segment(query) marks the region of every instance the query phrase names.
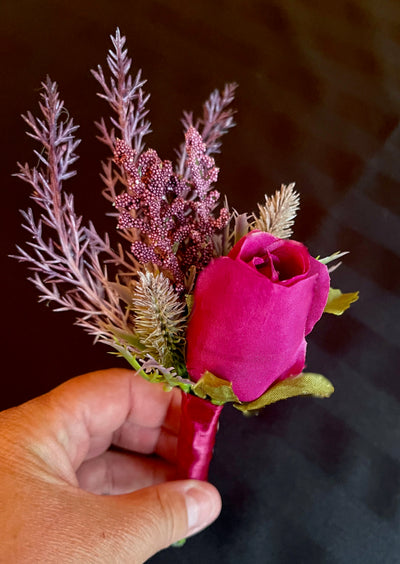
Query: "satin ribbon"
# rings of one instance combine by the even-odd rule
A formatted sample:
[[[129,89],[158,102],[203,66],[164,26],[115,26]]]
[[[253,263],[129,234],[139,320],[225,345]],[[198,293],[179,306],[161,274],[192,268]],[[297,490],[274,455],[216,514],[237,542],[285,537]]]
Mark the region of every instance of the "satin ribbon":
[[[202,480],[207,480],[209,465],[212,457],[216,434],[218,426],[218,420],[223,406],[217,406],[208,401],[193,395],[182,392],[181,418],[180,431],[178,437],[178,452],[177,475],[178,479],[184,479],[188,478]]]

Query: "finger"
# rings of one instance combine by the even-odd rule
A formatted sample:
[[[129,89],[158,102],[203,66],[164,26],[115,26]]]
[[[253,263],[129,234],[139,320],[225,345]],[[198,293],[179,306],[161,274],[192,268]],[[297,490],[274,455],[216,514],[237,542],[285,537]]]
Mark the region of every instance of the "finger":
[[[130,423],[127,423],[122,426],[122,432],[118,429],[114,435],[91,437],[90,446],[84,460],[86,461],[99,456],[107,451],[111,445],[122,448],[126,450],[141,454],[156,454],[170,463],[175,464],[177,459],[178,438],[176,434],[170,432],[164,428],[150,429]]]
[[[174,434],[162,429],[160,435],[157,445],[154,452],[159,456],[167,461],[172,464],[176,465],[178,457],[178,437]]]
[[[175,463],[177,458],[177,433],[179,429],[175,430],[177,424],[179,427],[180,415],[180,404],[181,400],[180,396],[174,394],[167,413],[165,424],[160,428],[150,428],[127,420],[119,429],[112,434],[100,436],[92,436],[90,439],[90,445],[84,460],[88,460],[103,454],[112,445],[141,454],[150,454],[154,453],[158,455],[171,463]],[[171,411],[175,412],[170,416]]]
[[[172,462],[176,461],[177,438],[180,422],[180,410],[181,398],[179,393],[172,395],[164,423],[161,428],[145,426],[140,422],[138,423],[130,417],[123,424],[113,435],[112,439],[112,443],[117,446],[125,449],[144,454],[156,453]]]
[[[177,416],[174,412],[180,401],[180,395],[178,390],[166,393],[161,385],[147,382],[131,370],[112,369],[91,373],[72,379],[35,401],[39,403],[46,403],[46,411],[46,428],[61,443],[75,471],[87,457],[95,456],[107,448],[115,436],[121,447],[138,449],[142,452],[150,452],[158,443],[161,429],[168,415],[168,427],[176,428]],[[125,439],[132,431],[133,439],[129,441]],[[174,410],[169,409],[173,399]]]
[[[96,497],[85,503],[87,509],[85,514],[80,516],[80,520],[87,521],[90,525],[81,522],[78,527],[82,530],[95,531],[97,538],[102,537],[107,539],[107,554],[103,553],[103,561],[114,561],[116,553],[120,562],[145,562],[158,551],[205,528],[218,516],[221,508],[221,501],[218,491],[209,483],[192,480],[168,482],[147,488],[122,496]]]
[[[99,456],[83,463],[76,473],[79,485],[82,489],[97,494],[115,495],[128,493],[157,484],[175,479],[176,467],[157,457],[151,457],[116,451],[108,451]]]

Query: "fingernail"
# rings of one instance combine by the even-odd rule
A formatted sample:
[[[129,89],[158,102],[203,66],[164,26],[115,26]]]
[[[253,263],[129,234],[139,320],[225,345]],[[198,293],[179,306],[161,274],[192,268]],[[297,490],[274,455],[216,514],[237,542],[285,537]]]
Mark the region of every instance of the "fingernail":
[[[209,485],[201,487],[194,486],[187,490],[186,495],[185,493],[188,520],[188,530],[187,537],[195,534],[213,522],[219,515],[221,507],[221,501],[218,495],[214,489],[210,489]]]

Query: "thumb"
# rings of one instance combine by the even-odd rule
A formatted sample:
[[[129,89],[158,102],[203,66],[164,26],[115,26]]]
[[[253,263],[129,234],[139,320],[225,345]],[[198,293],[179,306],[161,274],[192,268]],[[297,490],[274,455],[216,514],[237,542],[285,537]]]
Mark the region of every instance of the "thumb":
[[[128,562],[144,562],[160,550],[205,528],[217,518],[221,509],[221,498],[215,487],[208,483],[194,480],[168,482],[150,487],[125,495],[110,497],[106,500],[112,505],[113,519],[117,535],[113,538],[118,539],[118,554],[126,556]]]

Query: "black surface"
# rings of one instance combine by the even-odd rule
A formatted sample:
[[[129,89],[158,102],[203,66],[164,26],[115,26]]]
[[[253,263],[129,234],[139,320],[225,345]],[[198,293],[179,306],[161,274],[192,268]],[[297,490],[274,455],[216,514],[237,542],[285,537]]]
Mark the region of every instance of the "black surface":
[[[219,187],[236,209],[250,211],[282,182],[296,181],[302,197],[302,209],[296,222],[295,237],[308,245],[313,254],[325,255],[342,248],[351,252],[333,278],[333,285],[345,291],[361,290],[361,300],[341,318],[324,317],[309,340],[308,369],[328,375],[337,389],[331,400],[294,399],[271,406],[258,417],[247,419],[228,407],[223,412],[210,479],[221,491],[224,505],[221,517],[209,530],[187,542],[183,549],[168,549],[151,560],[155,563],[179,562],[238,563],[400,563],[399,512],[400,470],[399,297],[400,5],[397,1],[279,2],[250,1],[190,2],[167,1],[105,2],[2,0],[0,5],[1,109],[1,161],[2,217],[1,226],[2,370],[0,408],[6,408],[43,392],[73,375],[115,364],[104,348],[94,346],[67,314],[55,314],[39,303],[24,266],[6,257],[25,239],[17,209],[28,207],[28,187],[10,175],[16,170],[15,160],[32,160],[31,147],[18,114],[37,107],[38,90],[47,73],[58,82],[70,113],[81,126],[79,173],[69,184],[79,210],[103,229],[112,230],[112,220],[104,218],[108,204],[100,197],[99,162],[105,151],[95,140],[93,121],[108,110],[95,96],[96,85],[88,70],[104,61],[110,34],[120,25],[137,68],[142,66],[152,97],[150,103],[153,131],[147,142],[165,158],[173,158],[173,149],[181,142],[181,109],[198,110],[210,91],[228,81],[238,81],[237,126],[226,138],[218,164],[221,168]]]

